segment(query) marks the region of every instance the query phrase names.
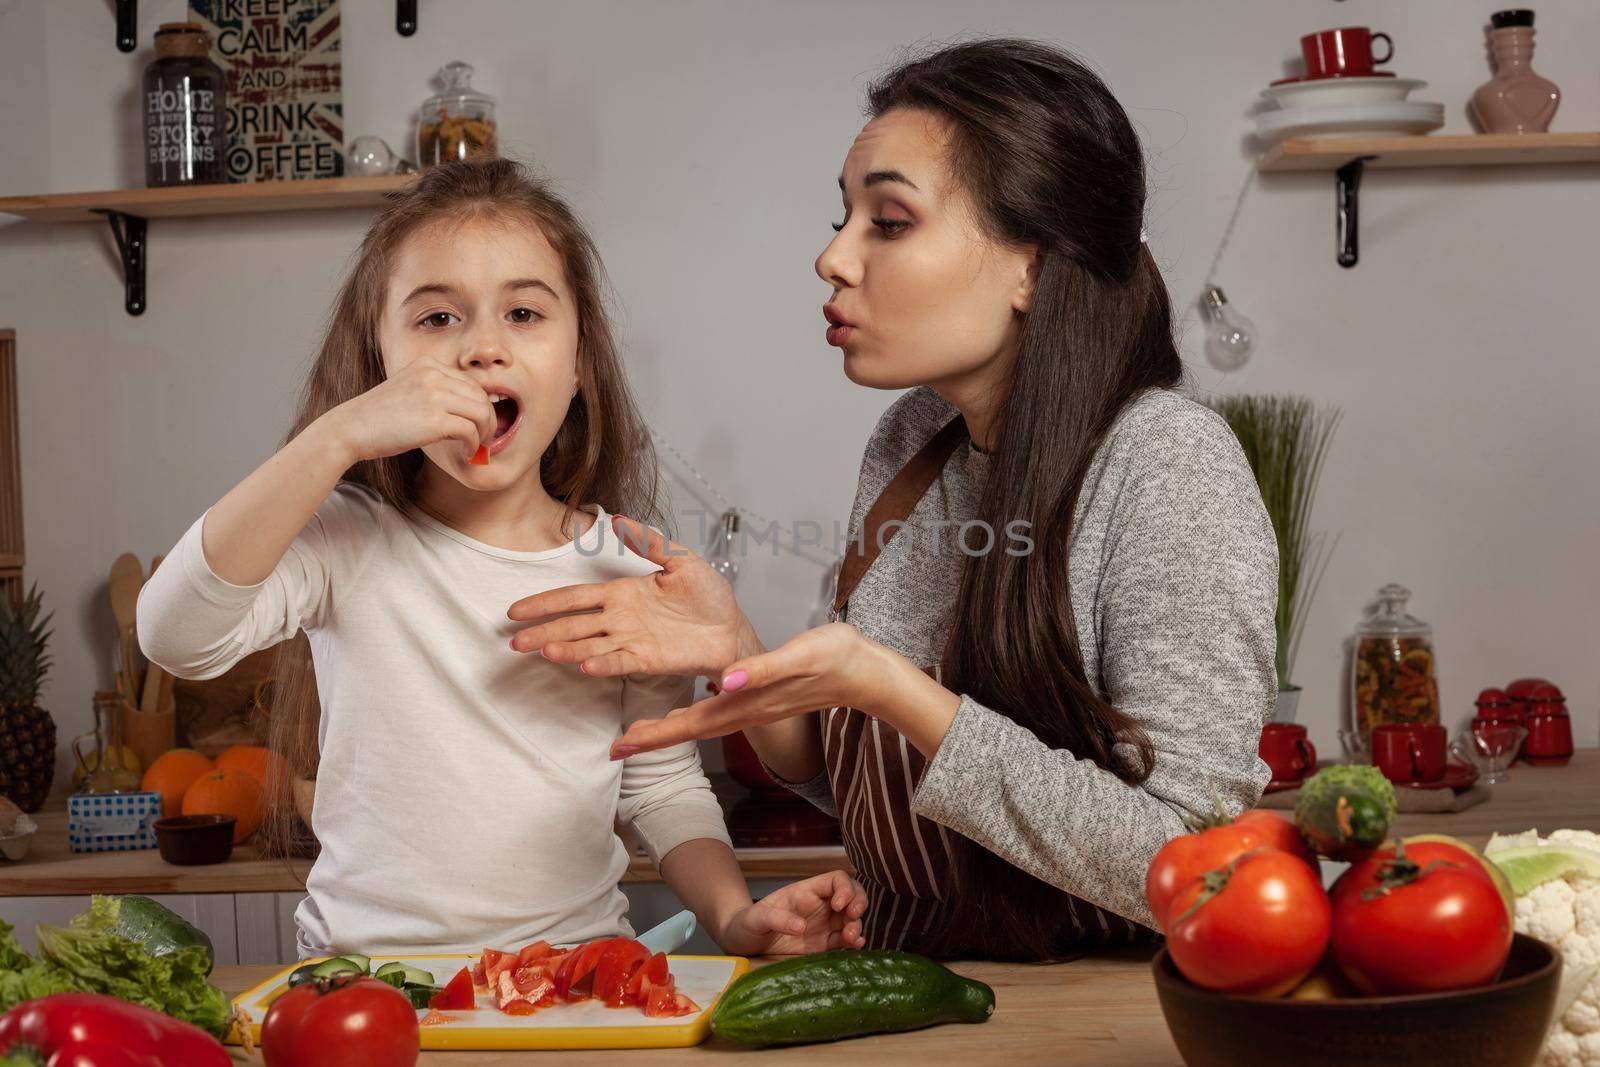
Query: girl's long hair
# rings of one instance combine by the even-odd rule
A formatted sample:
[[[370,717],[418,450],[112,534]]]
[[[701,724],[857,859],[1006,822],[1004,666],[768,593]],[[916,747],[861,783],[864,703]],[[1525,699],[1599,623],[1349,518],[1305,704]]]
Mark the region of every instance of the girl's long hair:
[[[493,159],[446,163],[427,170],[414,185],[394,195],[361,244],[354,265],[337,298],[327,333],[303,390],[288,441],[330,410],[380,384],[386,376],[378,336],[391,268],[405,240],[430,225],[485,218],[505,226],[534,226],[560,258],[577,309],[579,389],[557,434],[540,460],[539,475],[546,490],[567,508],[567,526],[580,506],[592,503],[646,522],[660,523],[658,470],[647,429],[629,392],[604,300],[604,272],[597,248],[566,202],[513,160]],[[316,777],[319,708],[308,642],[301,635],[280,645],[268,703],[269,746],[284,758],[288,774],[275,774],[269,784],[262,846],[268,854],[287,855],[301,848],[291,780]],[[416,481],[425,461],[420,449],[394,456],[357,462],[342,479],[374,490],[388,505],[401,510],[414,502]]]
[[[1024,40],[988,39],[949,47],[897,67],[869,89],[868,112],[874,117],[902,107],[942,119],[952,134],[949,166],[974,203],[985,235],[1007,247],[1037,247],[1040,264],[1030,308],[1021,318],[1020,347],[999,418],[980,515],[993,531],[1026,519],[1035,548],[1028,556],[996,551],[966,559],[946,653],[947,683],[1025,727],[1048,745],[1094,763],[1134,788],[1148,776],[1155,760],[1150,742],[1132,719],[1103,698],[1086,672],[1072,600],[1069,561],[1074,513],[1090,462],[1120,412],[1144,390],[1175,386],[1182,375],[1165,284],[1142,235],[1146,190],[1142,148],[1127,116],[1101,79],[1076,58],[1049,46]],[[1068,912],[1062,892],[960,836],[954,878],[961,896],[977,903],[961,929],[932,930],[928,950],[944,956],[975,951],[991,957],[1035,958],[1066,953],[1072,946],[1052,944]]]

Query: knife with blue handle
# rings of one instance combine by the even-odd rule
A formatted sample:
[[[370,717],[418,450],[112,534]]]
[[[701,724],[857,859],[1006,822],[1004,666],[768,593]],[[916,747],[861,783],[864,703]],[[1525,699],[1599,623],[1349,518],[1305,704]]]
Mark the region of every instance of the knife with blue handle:
[[[683,946],[693,935],[698,927],[692,911],[684,910],[638,936],[636,940],[652,952],[669,953]]]

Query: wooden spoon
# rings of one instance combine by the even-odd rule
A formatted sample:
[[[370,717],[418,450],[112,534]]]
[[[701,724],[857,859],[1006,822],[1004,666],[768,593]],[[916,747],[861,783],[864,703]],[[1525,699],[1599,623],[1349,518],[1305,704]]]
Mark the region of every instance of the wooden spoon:
[[[139,711],[153,713],[161,710],[160,701],[164,672],[158,664],[150,661],[146,671],[139,703]],[[150,574],[152,578],[165,557],[159,554],[152,561]]]
[[[109,592],[112,609],[117,623],[122,663],[122,684],[118,685],[130,703],[138,697],[138,676],[132,657],[133,636],[136,625],[136,608],[139,592],[144,580],[143,568],[140,559],[131,553],[125,553],[116,558],[110,571]]]

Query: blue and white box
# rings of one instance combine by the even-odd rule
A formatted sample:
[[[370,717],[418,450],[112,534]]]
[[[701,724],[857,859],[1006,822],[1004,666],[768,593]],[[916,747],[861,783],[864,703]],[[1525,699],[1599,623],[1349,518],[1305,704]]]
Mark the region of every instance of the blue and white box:
[[[75,794],[69,797],[68,807],[69,817],[68,827],[69,847],[74,852],[124,851],[157,847],[154,824],[163,814],[162,794],[155,792],[143,791],[117,794]]]

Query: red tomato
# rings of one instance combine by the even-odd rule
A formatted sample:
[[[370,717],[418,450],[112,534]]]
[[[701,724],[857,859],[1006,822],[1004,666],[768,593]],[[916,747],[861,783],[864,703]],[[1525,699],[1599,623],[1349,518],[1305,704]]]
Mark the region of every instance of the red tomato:
[[[1220,870],[1252,848],[1263,847],[1278,849],[1300,858],[1315,870],[1319,870],[1314,853],[1309,849],[1291,822],[1270,812],[1251,810],[1230,821],[1172,839],[1156,854],[1147,872],[1146,898],[1158,928],[1166,930],[1167,915],[1173,900],[1185,886],[1195,882],[1209,870]]]
[[[628,1003],[625,994],[626,984],[633,974],[652,958],[648,949],[638,942],[631,939],[620,939],[607,947],[596,967],[593,989],[593,996],[609,1007],[622,1007]]]
[[[1229,993],[1277,996],[1291,989],[1313,970],[1328,946],[1331,922],[1330,901],[1318,877],[1305,863],[1287,852],[1262,848],[1239,857],[1225,867],[1187,885],[1172,902],[1168,923],[1168,949],[1177,967],[1194,985]]]
[[[1261,809],[1251,809],[1233,819],[1231,825],[1253,835],[1260,845],[1290,853],[1300,858],[1320,874],[1320,867],[1316,856],[1291,820],[1273,812]]]
[[[1497,978],[1508,956],[1513,937],[1512,918],[1498,889],[1474,856],[1457,846],[1443,842],[1417,842],[1383,847],[1344,873],[1332,888],[1333,918],[1332,941],[1335,960],[1345,975],[1364,993],[1393,995],[1466,989],[1486,984]]]
[[[413,1067],[419,1055],[419,1028],[417,1014],[405,996],[387,984],[368,977],[311,981],[287,991],[272,1004],[262,1024],[261,1048],[267,1067]]]
[[[429,1000],[429,1008],[436,1010],[473,1010],[475,1006],[473,984],[470,969],[463,967],[449,982],[444,989]]]
[[[1147,871],[1146,886],[1147,901],[1159,929],[1167,930],[1168,913],[1175,898],[1208,871],[1222,869],[1249,850],[1256,841],[1246,830],[1228,824],[1174,838],[1159,850]]]

